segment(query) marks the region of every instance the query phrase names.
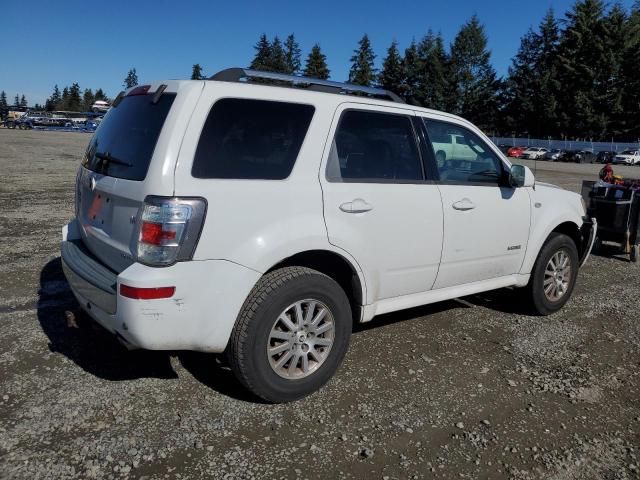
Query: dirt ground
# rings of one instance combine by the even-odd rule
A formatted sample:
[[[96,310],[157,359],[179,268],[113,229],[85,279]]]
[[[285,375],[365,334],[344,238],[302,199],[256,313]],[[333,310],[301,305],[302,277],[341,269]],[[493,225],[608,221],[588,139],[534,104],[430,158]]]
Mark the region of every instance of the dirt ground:
[[[640,478],[640,268],[620,255],[593,256],[581,272],[573,298],[561,312],[546,318],[527,316],[508,289],[383,316],[355,330],[347,358],[333,381],[314,396],[288,405],[264,405],[247,395],[216,356],[181,352],[128,351],[83,315],[69,319],[64,313],[77,307],[61,271],[58,251],[61,228],[73,214],[73,185],[76,168],[89,136],[79,133],[0,130],[0,421],[0,478],[22,479],[87,478],[253,478],[320,479],[343,478],[401,479],[412,478],[617,479]],[[579,192],[581,179],[595,179],[599,166],[538,163],[536,177]],[[615,170],[639,177],[640,167]]]

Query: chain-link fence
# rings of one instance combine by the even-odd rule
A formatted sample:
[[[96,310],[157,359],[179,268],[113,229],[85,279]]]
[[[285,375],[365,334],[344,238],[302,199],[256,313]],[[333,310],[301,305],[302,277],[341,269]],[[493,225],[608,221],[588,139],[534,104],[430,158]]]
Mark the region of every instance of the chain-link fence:
[[[640,150],[640,139],[636,142],[627,143],[615,142],[599,142],[572,140],[567,139],[563,140],[551,139],[539,139],[516,137],[490,137],[496,145],[524,146],[541,147],[552,149],[577,150],[589,150],[594,152],[607,151],[619,152],[625,150],[632,149],[636,149]]]

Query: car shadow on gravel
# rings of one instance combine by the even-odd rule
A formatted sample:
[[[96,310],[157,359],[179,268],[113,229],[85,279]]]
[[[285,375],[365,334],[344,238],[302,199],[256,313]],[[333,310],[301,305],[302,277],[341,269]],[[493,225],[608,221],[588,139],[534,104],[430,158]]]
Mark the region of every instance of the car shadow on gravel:
[[[140,378],[156,378],[173,379],[178,377],[171,365],[169,352],[157,352],[142,350],[129,351],[117,341],[115,337],[96,323],[81,310],[70,289],[62,270],[61,261],[59,257],[48,262],[40,272],[40,287],[38,293],[37,316],[42,329],[49,339],[49,348],[51,352],[60,353],[64,355],[87,372],[103,379],[113,381],[130,380]]]
[[[377,316],[370,322],[354,325],[353,334],[395,323],[445,312],[456,309],[482,307],[505,313],[524,315],[533,315],[532,311],[522,300],[521,293],[514,289],[505,288],[474,295],[427,305]]]
[[[218,355],[206,353],[187,351],[182,351],[178,353],[178,357],[181,364],[197,381],[221,394],[237,400],[253,403],[267,403],[255,396],[238,381],[228,365],[223,355]]]
[[[110,333],[90,318],[80,307],[72,293],[62,270],[61,261],[59,257],[47,263],[41,271],[37,310],[38,320],[42,329],[49,339],[49,351],[63,354],[85,371],[102,379],[113,381],[131,380],[141,378],[178,379],[178,375],[171,364],[171,356],[177,356],[181,365],[198,381],[221,394],[243,401],[258,402],[238,381],[220,356],[196,352],[188,352],[137,350],[128,350]]]

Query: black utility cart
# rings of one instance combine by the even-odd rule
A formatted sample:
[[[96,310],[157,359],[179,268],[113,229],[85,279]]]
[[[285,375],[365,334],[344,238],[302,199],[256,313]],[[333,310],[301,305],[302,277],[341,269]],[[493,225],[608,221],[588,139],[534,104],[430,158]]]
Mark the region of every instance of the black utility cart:
[[[631,262],[637,262],[640,248],[640,188],[636,188],[632,185],[604,185],[591,181],[583,181],[582,188],[582,195],[587,206],[587,214],[591,217],[595,217],[598,223],[597,237],[593,247],[594,252],[600,250],[603,242],[617,244],[623,253],[629,254]]]

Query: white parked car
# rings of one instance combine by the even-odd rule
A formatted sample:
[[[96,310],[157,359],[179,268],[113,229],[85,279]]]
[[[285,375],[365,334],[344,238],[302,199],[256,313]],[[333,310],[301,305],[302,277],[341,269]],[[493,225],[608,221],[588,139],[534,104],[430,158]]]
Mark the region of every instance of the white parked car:
[[[549,151],[547,148],[539,147],[528,147],[522,154],[520,158],[525,159],[539,159],[544,158],[545,154]]]
[[[226,353],[237,379],[258,396],[272,402],[290,401],[311,393],[330,379],[346,354],[353,322],[367,322],[380,314],[505,287],[525,287],[532,309],[541,315],[555,312],[569,300],[580,268],[589,254],[596,230],[579,195],[536,181],[529,168],[512,165],[480,130],[460,117],[404,104],[393,94],[378,89],[230,68],[205,81],[165,81],[129,89],[116,99],[88,145],[76,179],[76,217],[63,229],[62,258],[64,271],[81,308],[130,347]],[[445,138],[464,146],[463,155],[452,149],[440,163],[432,140]],[[264,84],[265,79],[277,79],[280,86]]]
[[[640,151],[636,150],[627,150],[615,155],[613,162],[615,164],[637,165],[640,164]]]

